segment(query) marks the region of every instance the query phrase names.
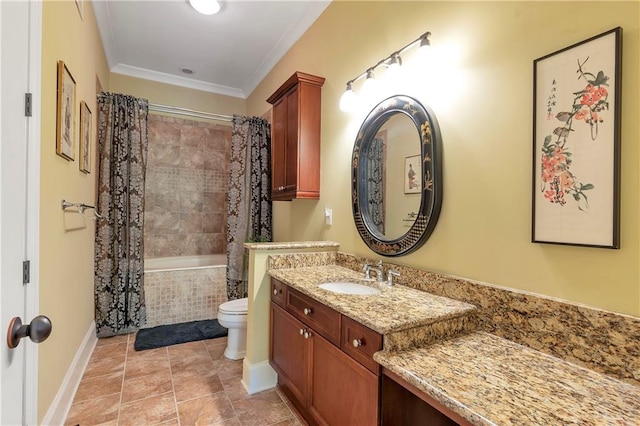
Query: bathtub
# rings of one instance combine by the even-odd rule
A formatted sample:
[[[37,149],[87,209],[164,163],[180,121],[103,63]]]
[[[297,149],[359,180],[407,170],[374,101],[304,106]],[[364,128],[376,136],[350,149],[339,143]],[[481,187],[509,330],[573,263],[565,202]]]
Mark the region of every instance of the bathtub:
[[[156,258],[144,259],[144,272],[161,272],[177,270],[194,269],[217,267],[226,267],[227,258],[227,254],[217,254],[213,255],[187,256],[172,257]]]
[[[144,279],[145,301],[147,313],[147,327],[216,318],[219,305],[227,301],[226,282],[226,253],[215,255],[174,257],[145,259],[144,272]]]

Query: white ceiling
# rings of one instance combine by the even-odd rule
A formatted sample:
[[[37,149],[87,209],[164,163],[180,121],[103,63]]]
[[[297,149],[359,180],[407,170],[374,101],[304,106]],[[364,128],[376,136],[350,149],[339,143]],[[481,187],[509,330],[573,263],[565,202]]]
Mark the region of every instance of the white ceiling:
[[[218,14],[207,16],[199,14],[184,0],[151,1],[94,0],[93,5],[99,29],[109,66],[112,72],[241,98],[246,98],[282,57],[326,8],[331,0],[269,1],[219,0],[222,8]],[[188,76],[180,71],[184,68],[192,69],[194,73]]]

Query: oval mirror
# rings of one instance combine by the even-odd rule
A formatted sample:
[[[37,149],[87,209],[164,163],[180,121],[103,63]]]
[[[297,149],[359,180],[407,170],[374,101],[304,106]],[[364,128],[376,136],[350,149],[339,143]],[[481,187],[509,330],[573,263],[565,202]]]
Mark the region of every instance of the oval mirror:
[[[361,238],[374,252],[386,256],[398,256],[409,253],[424,244],[434,229],[440,212],[442,197],[442,176],[440,131],[434,114],[413,97],[398,95],[384,100],[371,111],[364,121],[357,135],[352,156],[352,204],[355,223]]]

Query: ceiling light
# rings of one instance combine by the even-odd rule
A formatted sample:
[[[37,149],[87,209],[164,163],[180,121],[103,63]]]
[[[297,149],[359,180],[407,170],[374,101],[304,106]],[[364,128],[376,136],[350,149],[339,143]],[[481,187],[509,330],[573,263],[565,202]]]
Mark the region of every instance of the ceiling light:
[[[220,3],[216,0],[188,0],[190,5],[197,11],[202,14],[207,15],[211,15],[215,14],[220,11]]]

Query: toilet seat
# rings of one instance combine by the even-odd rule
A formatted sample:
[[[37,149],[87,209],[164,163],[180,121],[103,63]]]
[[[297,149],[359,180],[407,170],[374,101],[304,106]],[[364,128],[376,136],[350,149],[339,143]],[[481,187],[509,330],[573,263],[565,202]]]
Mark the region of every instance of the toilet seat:
[[[247,315],[248,307],[248,298],[241,298],[243,299],[238,299],[226,302],[220,305],[219,306],[219,312],[223,314],[230,315]]]

